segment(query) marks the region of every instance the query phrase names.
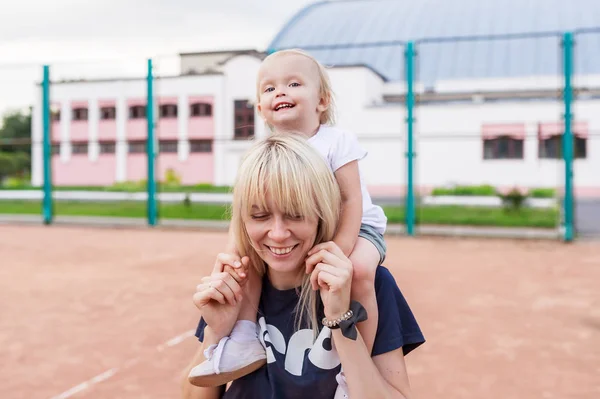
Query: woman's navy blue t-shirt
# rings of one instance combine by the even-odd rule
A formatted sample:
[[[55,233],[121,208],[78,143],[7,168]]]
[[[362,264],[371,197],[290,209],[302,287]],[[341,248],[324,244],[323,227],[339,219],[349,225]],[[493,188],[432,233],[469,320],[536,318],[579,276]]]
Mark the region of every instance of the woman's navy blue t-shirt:
[[[295,332],[295,308],[299,297],[295,289],[281,291],[274,288],[265,277],[259,308],[258,322],[260,327],[259,337],[267,351],[267,364],[253,373],[234,381],[222,397],[224,399],[305,399],[333,399],[337,385],[336,376],[341,370],[340,360],[331,340],[331,330],[323,326],[315,342],[313,338],[313,331],[305,327]],[[423,343],[425,339],[409,306],[388,269],[381,265],[377,270],[375,284],[379,315],[377,332],[373,347],[372,356],[392,351],[402,347],[405,355]],[[195,335],[202,341],[205,323],[201,318]]]

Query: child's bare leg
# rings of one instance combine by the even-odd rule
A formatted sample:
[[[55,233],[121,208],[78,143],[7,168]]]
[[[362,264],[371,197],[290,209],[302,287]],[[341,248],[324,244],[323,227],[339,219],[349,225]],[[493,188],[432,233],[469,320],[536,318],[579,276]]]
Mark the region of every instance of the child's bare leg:
[[[243,297],[240,312],[237,320],[248,320],[257,323],[257,315],[261,291],[262,291],[262,278],[260,277],[255,269],[251,268],[245,272],[246,274],[246,280],[242,288],[243,292]]]
[[[357,327],[370,353],[372,352],[378,324],[378,309],[375,290],[375,273],[380,261],[380,254],[376,247],[368,240],[362,237],[359,237],[352,252],[349,257],[352,262],[354,269],[352,281],[351,294],[352,299],[360,302],[367,312],[368,319],[358,324]]]

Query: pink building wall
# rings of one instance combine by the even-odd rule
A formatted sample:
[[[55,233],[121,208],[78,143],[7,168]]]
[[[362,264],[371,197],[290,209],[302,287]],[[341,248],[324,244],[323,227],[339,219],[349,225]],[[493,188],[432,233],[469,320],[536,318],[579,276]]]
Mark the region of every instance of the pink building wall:
[[[159,113],[156,135],[160,139],[178,140],[178,117],[161,117]],[[158,99],[159,107],[163,105],[178,105],[178,101],[177,97],[163,97]],[[178,110],[178,114],[182,111]]]
[[[111,185],[115,183],[116,169],[116,154],[100,154],[97,160],[92,162],[87,154],[72,154],[67,162],[63,163],[57,153],[52,159],[53,178],[55,185]],[[178,154],[166,153],[159,154],[156,166],[157,180],[164,180],[168,168],[173,169],[181,179],[182,184],[212,183],[214,179],[214,154],[210,153],[190,153],[186,161],[179,161]],[[146,98],[134,98],[126,100],[127,114],[125,118],[126,141],[145,141],[147,134],[146,118],[129,119],[129,107],[137,105],[146,107]],[[188,117],[188,139],[210,139],[214,137],[214,120],[212,114],[208,116]],[[146,154],[126,154],[126,181],[138,181],[147,179],[147,167]],[[178,118],[159,118],[157,133],[159,140],[178,140]],[[89,121],[71,121],[70,130],[70,143],[87,143],[89,139]],[[103,142],[116,142],[116,120],[100,120],[98,122],[98,141]],[[197,102],[207,103],[213,105],[213,97],[189,97],[187,106]],[[52,122],[52,137],[54,142],[60,142],[60,122]],[[97,107],[116,106],[116,99],[100,99]],[[157,99],[159,104],[178,104],[176,96]],[[89,107],[88,101],[71,102],[70,112],[76,107]],[[53,102],[53,106],[59,107],[61,105]],[[66,117],[61,114],[61,120]]]
[[[132,106],[146,106],[146,99],[141,99],[127,99],[126,130],[126,134],[127,140],[145,140],[147,136],[147,127],[146,118],[134,119],[129,119],[129,108]]]
[[[212,97],[208,96],[196,96],[194,97],[189,97],[188,104],[188,108],[191,104],[198,103],[205,103],[210,104],[213,108],[213,114],[210,116],[190,116],[188,123],[188,137],[191,139],[199,139],[214,138],[214,101]]]
[[[201,183],[212,183],[214,174],[214,157],[212,153],[195,153],[189,155],[188,159],[183,162],[179,161],[176,154],[160,154],[157,166],[157,179],[164,182],[166,173],[169,168],[173,169],[180,178],[183,185],[189,185]]]
[[[99,119],[98,126],[98,141],[116,141],[116,129],[117,131],[116,119],[109,120],[105,120]],[[99,108],[106,107],[116,107],[116,100],[99,100],[98,105]]]
[[[75,141],[84,142],[88,141],[89,137],[89,125],[88,120],[71,120],[69,136],[71,141]],[[89,116],[89,106],[88,101],[73,101],[71,103],[70,112],[77,108],[88,108],[88,118]],[[61,119],[64,117],[61,115]]]
[[[59,155],[54,155],[52,159],[52,167],[53,183],[56,185],[83,185],[96,186],[113,185],[115,178],[116,161],[113,154],[100,155],[96,162],[91,162],[86,154],[72,155],[69,161],[65,163],[61,162]]]
[[[51,123],[51,141],[54,142],[60,142],[61,134],[61,130],[60,121],[61,120],[57,121],[52,120]],[[51,105],[51,109],[61,110],[61,105],[60,103],[52,102]],[[65,117],[61,113],[60,117],[61,119]]]
[[[145,154],[128,154],[127,157],[126,168],[127,166],[126,181],[138,181],[147,179],[147,163]]]
[[[212,153],[206,153],[204,154],[190,154],[187,160],[183,162],[179,161],[177,154],[160,154],[156,164],[156,177],[158,181],[164,181],[168,169],[173,169],[177,175],[181,178],[181,184],[185,185],[189,185],[201,183],[212,183],[214,174],[214,157]],[[147,180],[147,166],[145,154],[129,154],[127,161],[127,180],[132,181]]]

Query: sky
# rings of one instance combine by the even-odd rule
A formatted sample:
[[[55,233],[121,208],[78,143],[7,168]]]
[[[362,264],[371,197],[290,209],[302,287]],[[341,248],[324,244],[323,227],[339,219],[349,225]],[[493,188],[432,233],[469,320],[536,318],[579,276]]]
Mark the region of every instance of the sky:
[[[264,50],[272,38],[297,11],[317,0],[144,0],[21,0],[17,1],[4,1],[0,9],[0,113],[26,106],[32,102],[36,83],[41,80],[41,65],[50,63],[53,79],[64,77],[92,77],[125,76],[144,71],[146,58],[156,58],[164,73],[177,72],[177,53],[184,52],[248,48]]]

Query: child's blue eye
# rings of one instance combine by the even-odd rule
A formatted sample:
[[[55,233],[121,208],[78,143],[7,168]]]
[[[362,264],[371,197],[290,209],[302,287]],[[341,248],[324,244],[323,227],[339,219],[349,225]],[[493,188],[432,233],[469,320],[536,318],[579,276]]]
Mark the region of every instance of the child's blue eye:
[[[293,83],[291,83],[290,86],[295,87],[300,86],[300,84],[295,82]]]

